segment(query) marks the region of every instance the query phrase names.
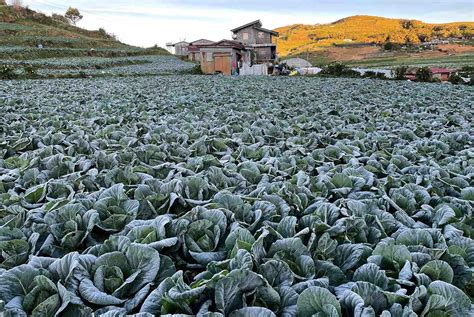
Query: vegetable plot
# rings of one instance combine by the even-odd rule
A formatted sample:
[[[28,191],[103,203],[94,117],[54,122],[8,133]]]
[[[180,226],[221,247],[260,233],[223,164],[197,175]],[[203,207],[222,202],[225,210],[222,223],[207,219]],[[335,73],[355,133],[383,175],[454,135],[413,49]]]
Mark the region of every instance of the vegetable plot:
[[[288,78],[235,78],[199,76],[165,76],[157,77],[4,82],[0,89],[0,299],[13,316],[141,316],[167,315],[192,316],[468,316],[473,314],[474,278],[473,206],[474,202],[473,89],[468,87],[350,79]]]
[[[140,56],[118,57],[113,58],[97,57],[53,58],[30,60],[0,60],[0,64],[10,65],[13,67],[22,67],[28,65],[34,66],[39,76],[59,76],[83,74],[86,75],[103,75],[124,76],[147,75],[174,74],[189,71],[196,65],[193,63],[183,61],[173,56],[156,56],[150,55],[148,56]]]

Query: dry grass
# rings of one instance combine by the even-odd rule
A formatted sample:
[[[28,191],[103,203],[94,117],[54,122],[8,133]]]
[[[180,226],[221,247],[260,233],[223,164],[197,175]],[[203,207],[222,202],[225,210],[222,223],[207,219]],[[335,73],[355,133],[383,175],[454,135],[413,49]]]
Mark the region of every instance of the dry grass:
[[[316,25],[292,25],[276,29],[280,34],[278,41],[278,51],[281,56],[295,55],[310,51],[317,51],[318,49],[330,47],[335,44],[360,43],[372,43],[381,44],[389,41],[395,43],[410,43],[415,44],[437,38],[459,37],[466,36],[473,36],[474,32],[474,22],[461,22],[442,24],[430,24],[414,20],[392,19],[369,16],[355,16],[340,20],[330,24]]]

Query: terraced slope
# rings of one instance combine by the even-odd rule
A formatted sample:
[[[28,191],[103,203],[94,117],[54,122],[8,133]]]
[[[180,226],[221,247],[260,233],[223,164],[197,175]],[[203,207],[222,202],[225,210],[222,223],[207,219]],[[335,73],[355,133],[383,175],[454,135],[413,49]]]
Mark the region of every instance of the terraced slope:
[[[111,57],[144,54],[143,49],[131,46],[118,41],[113,35],[109,34],[103,29],[93,31],[80,28],[27,8],[22,8],[16,9],[11,6],[0,5],[0,58],[33,59],[38,58],[83,56],[88,54],[91,48],[95,49],[97,56]],[[160,55],[169,54],[166,50],[162,48],[155,48],[146,52],[148,54]],[[43,44],[44,50],[37,49],[38,44]]]

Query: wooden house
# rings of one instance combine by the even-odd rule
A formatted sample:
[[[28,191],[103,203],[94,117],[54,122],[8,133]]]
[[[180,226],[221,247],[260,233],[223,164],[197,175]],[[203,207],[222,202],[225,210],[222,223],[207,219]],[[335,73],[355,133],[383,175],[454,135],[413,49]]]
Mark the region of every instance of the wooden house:
[[[238,27],[231,30],[233,39],[243,44],[247,50],[253,51],[253,58],[252,62],[257,64],[266,63],[273,63],[277,57],[276,52],[276,45],[273,40],[280,35],[277,32],[263,28],[260,20],[257,20]]]
[[[241,42],[230,40],[222,40],[215,43],[200,46],[199,51],[200,53],[201,69],[205,74],[214,74],[219,73],[227,75],[236,74],[238,71],[239,62],[248,61],[250,60],[250,51],[246,50],[245,46]]]

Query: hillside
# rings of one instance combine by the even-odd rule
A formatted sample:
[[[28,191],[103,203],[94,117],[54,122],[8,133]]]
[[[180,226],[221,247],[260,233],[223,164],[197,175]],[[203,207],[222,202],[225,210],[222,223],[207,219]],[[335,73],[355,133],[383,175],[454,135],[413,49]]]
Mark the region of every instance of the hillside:
[[[474,22],[459,22],[443,24],[430,24],[415,20],[393,19],[371,16],[353,16],[328,24],[305,25],[299,24],[282,27],[276,29],[280,34],[278,41],[278,51],[281,56],[298,55],[309,52],[318,51],[335,45],[348,46],[355,46],[358,44],[384,44],[388,42],[399,44],[416,44],[437,39],[441,39],[454,38],[458,39],[465,38],[472,38],[474,33]]]
[[[11,47],[17,48],[15,58],[36,58],[70,56],[81,56],[87,54],[91,48],[96,49],[98,56],[117,56],[141,54],[145,53],[162,54],[167,54],[167,51],[161,48],[156,48],[146,51],[143,49],[127,45],[117,40],[113,35],[109,34],[103,29],[93,31],[84,29],[71,25],[60,18],[54,18],[27,8],[15,8],[11,6],[0,5],[0,47],[5,49],[0,51],[0,57],[5,58],[10,57]],[[34,49],[40,44],[43,46],[43,50]],[[8,51],[4,48],[8,46]]]

